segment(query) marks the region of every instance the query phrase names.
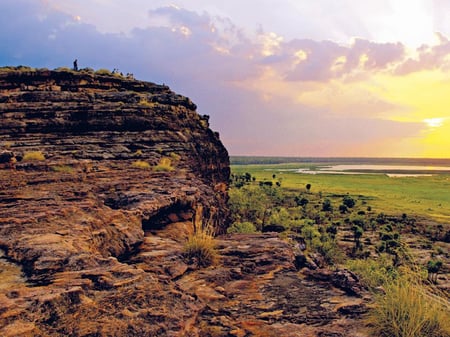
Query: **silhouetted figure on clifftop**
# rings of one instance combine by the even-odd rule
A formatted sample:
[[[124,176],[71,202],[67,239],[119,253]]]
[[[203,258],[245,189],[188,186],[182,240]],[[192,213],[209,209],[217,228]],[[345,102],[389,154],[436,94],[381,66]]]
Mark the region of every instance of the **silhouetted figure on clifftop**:
[[[78,71],[78,67],[77,60],[76,58],[73,63],[73,69],[74,71]]]

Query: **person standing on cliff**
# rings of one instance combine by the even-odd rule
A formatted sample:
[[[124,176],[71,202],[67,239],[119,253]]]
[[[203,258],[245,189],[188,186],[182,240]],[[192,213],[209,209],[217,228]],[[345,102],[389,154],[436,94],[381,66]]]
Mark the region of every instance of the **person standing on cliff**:
[[[73,69],[74,71],[78,71],[78,67],[77,60],[76,58],[73,63]]]

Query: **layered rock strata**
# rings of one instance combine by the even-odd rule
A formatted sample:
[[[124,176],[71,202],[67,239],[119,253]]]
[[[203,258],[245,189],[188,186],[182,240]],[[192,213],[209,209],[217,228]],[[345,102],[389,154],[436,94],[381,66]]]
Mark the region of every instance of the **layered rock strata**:
[[[209,226],[218,234],[225,232],[227,215],[226,203],[229,168],[228,155],[217,134],[209,129],[207,116],[197,115],[195,106],[189,99],[174,93],[167,87],[110,74],[101,75],[88,71],[54,71],[20,68],[0,71],[0,336],[258,336],[365,336],[360,324],[361,315],[367,310],[363,291],[352,273],[309,269],[317,266],[298,263],[307,260],[295,246],[278,238],[276,234],[220,236],[217,240],[218,263],[208,268],[202,268],[183,257],[183,249],[187,236],[198,226]]]
[[[209,129],[208,116],[198,115],[195,104],[187,98],[172,92],[167,86],[144,82],[111,74],[99,75],[92,72],[52,71],[18,68],[0,70],[0,243],[3,265],[14,263],[21,270],[28,286],[75,287],[80,294],[85,287],[106,288],[117,287],[122,278],[143,279],[147,278],[141,270],[120,262],[137,253],[144,240],[145,232],[151,232],[172,223],[186,223],[186,232],[179,235],[182,241],[193,228],[193,223],[211,226],[220,234],[226,224],[226,189],[229,173],[228,155],[217,134]],[[106,270],[112,274],[117,273],[122,276],[109,278],[101,274]],[[8,303],[17,302],[14,295],[8,294]],[[2,288],[8,288],[6,280]]]

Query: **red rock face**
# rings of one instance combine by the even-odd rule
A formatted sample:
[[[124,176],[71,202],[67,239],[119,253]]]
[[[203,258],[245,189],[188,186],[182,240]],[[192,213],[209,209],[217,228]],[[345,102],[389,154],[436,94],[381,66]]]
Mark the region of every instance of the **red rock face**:
[[[86,336],[362,336],[360,320],[366,309],[365,302],[352,275],[321,270],[300,273],[296,268],[302,257],[300,251],[273,234],[221,236],[217,241],[217,263],[211,267],[201,268],[183,257],[183,247],[187,237],[199,223],[212,226],[218,234],[225,231],[227,219],[226,199],[229,174],[228,154],[216,134],[209,129],[207,117],[198,116],[191,101],[170,91],[168,87],[121,77],[96,75],[88,72],[11,70],[0,70],[0,336]]]
[[[145,278],[139,270],[118,262],[135,254],[144,240],[144,232],[160,229],[173,222],[182,222],[191,227],[194,216],[201,209],[200,219],[216,228],[217,233],[223,231],[226,225],[226,187],[229,175],[229,161],[227,152],[216,134],[208,128],[208,117],[197,115],[194,104],[187,98],[173,93],[168,87],[121,77],[96,75],[86,72],[54,71],[32,71],[16,69],[11,71],[0,71],[0,246],[6,259],[22,268],[27,283],[38,293],[58,288],[54,296],[62,301],[81,296],[83,287],[106,288],[117,287],[119,282]],[[9,299],[15,297],[24,301],[35,300],[28,287],[24,287],[18,295],[3,295],[3,299],[15,306],[21,301]],[[61,294],[61,288],[73,287],[69,293]],[[11,316],[1,326],[20,318]],[[117,278],[111,274],[115,268],[121,276]],[[21,324],[33,331],[32,324]],[[12,286],[7,291],[12,291],[20,285]],[[179,233],[179,239],[184,241],[183,233]]]

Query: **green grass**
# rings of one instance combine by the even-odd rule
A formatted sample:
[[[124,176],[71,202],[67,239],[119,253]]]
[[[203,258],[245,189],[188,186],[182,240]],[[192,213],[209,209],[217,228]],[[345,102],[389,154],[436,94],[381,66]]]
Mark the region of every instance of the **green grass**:
[[[313,168],[318,166],[313,163],[294,163],[292,164],[248,165],[232,165],[232,172],[237,174],[248,172],[258,180],[272,180],[272,175],[276,173],[276,179],[281,179],[283,189],[294,191],[305,190],[305,184],[311,184],[311,193],[322,192],[323,196],[344,195],[348,193],[365,201],[376,212],[394,213],[399,214],[405,213],[428,217],[438,221],[450,223],[450,174],[438,174],[430,176],[414,177],[404,177],[390,178],[381,174],[360,174],[356,175],[328,174],[301,174],[284,170],[298,168]]]

